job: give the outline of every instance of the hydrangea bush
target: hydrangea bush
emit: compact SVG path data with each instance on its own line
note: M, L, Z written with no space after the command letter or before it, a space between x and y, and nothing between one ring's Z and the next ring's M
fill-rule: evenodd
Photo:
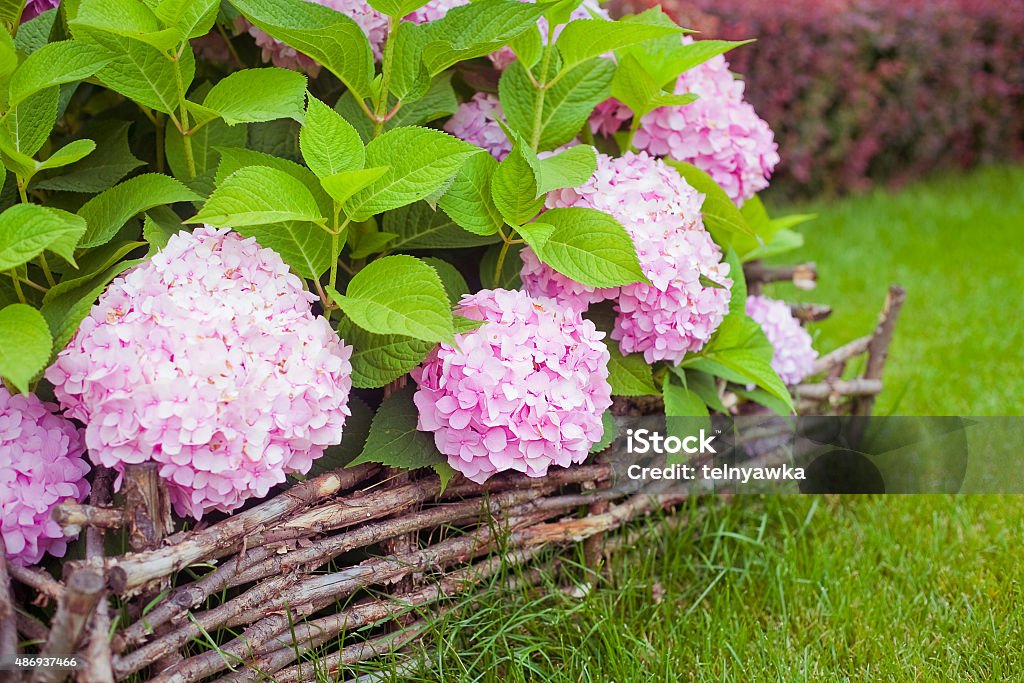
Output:
M538 4L516 0L174 0L81 0L0 6L0 155L4 168L0 221L0 374L6 388L0 413L0 469L17 490L3 499L3 533L12 557L34 563L45 546L60 551L45 506L85 494L85 462L119 471L154 462L180 516L230 512L294 475L371 460L398 468L433 467L445 482L458 471L476 483L507 469L533 476L581 462L611 439L611 399L663 395L667 414L700 416L721 408L724 391L756 385L771 405L791 411L791 365L772 326L749 310L742 263L799 247L793 219L771 219L757 197L777 160L771 132L743 100L743 88L721 56L743 43L691 39L658 9L614 20L594 2ZM23 466L40 452L57 464L43 472ZM63 417L38 403L31 393L56 396Z

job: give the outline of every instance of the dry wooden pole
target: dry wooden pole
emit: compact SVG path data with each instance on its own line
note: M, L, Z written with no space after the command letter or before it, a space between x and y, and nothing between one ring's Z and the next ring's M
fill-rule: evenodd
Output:
M59 600L63 595L64 587L43 570L13 565L8 565L9 575L17 581L36 590L48 599Z
M874 333L867 349L868 356L867 365L864 375L865 380L881 380L895 328L900 313L906 297L905 289L897 285L891 285L889 289ZM874 402L874 396L870 395L862 401L858 401L855 410L856 415L865 416L870 415Z
M110 626L110 609L107 599L103 596L97 605L91 621L88 627L86 644L84 648L85 666L77 672L78 683L114 683L112 664L112 655L109 636ZM93 482L90 497L93 510L109 510L100 506L110 505L112 498L113 471L104 468L98 470ZM86 560L101 565L104 554L104 528L97 525L91 525L86 528Z
M810 374L815 375L821 374L830 370L835 366L844 364L853 358L867 351L869 345L872 339L869 335L855 340L844 345L817 359Z
M817 283L817 266L812 262L790 266L775 267L767 266L758 260L744 264L744 271L748 284L755 286L762 284L789 280L801 290L810 290L815 288Z
M226 556L239 547L241 539L257 530L273 525L293 513L366 480L379 470L379 465L366 465L349 469L337 470L300 483L275 498L233 516L202 531L189 535L175 545L113 559L109 562L109 576L112 589L116 592L126 594L137 590L151 581L174 573L197 561L208 561Z
M6 551L3 539L0 536L0 655L12 655L18 652L17 646L18 642L15 614L10 578L7 568Z
M797 385L794 390L798 399L807 399L824 400L832 397L847 396L874 396L881 392L883 387L881 380L861 378L850 380L832 380L819 383Z
M72 655L76 653L78 644L98 602L103 594L104 582L102 574L94 569L83 566L72 573L68 579L64 593L59 602L48 639L41 652L42 657ZM31 680L35 683L55 683L65 678L67 672L51 668L34 670Z
M117 529L125 526L125 511L120 508L100 507L72 502L61 503L53 509L53 518L69 533L76 533L78 529L85 527L94 527L104 529Z
M156 549L161 542L173 529L170 505L165 487L160 479L155 462L126 467L124 476L125 502L129 544L134 552Z

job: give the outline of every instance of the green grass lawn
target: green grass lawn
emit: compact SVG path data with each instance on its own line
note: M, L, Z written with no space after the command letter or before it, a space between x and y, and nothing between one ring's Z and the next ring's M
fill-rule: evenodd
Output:
M779 496L710 502L690 510L690 524L676 532L660 527L613 556L601 578L571 566L547 581L593 582L590 591L564 592L492 589L483 599L455 607L417 651L431 662L412 681L737 681L1019 681L1024 664L1020 521L1024 514L1024 496L907 496L834 498ZM1024 407L1024 341L1021 244L1024 239L1024 169L990 168L965 176L918 184L896 194L881 192L815 207L820 219L805 227L808 245L801 257L818 261L821 287L802 298L834 305L835 316L815 329L822 352L870 331L889 282L904 284L909 294L888 365L880 412L916 415L1019 415ZM793 287L778 287L777 296L793 297Z
M783 298L816 301L833 305L834 316L816 327L817 347L823 352L871 331L889 283L899 283L907 289L907 299L897 330L885 376L886 388L876 408L880 414L925 415L1018 415L1024 413L1024 257L1024 168L992 167L969 174L915 184L898 193L877 192L824 205L799 208L817 213L819 218L803 227L807 243L799 258L818 262L819 288L804 294L791 285L775 287L772 293Z

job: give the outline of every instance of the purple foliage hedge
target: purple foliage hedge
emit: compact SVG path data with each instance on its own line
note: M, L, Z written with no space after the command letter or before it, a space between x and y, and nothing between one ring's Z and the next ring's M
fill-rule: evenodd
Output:
M772 186L787 195L825 194L864 189L874 182L899 183L938 169L1024 158L1024 3L987 0L797 0L770 4L760 0L665 0L662 7L682 25L703 31L703 38L743 39L757 36L758 42L730 54L731 67L747 79L747 98L774 129L782 160ZM651 0L624 0L633 11L654 4Z

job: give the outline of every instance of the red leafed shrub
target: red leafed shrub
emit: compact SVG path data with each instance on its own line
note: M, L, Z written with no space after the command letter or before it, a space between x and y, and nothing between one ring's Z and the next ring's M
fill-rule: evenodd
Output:
M777 3L760 0L666 0L661 6L681 24L704 32L703 38L743 39L757 36L757 43L734 50L728 56L733 69L747 78L747 97L775 131L782 158L772 185L791 196L863 189L873 182L899 182L933 170L1024 157L1024 2L989 0L799 0ZM650 0L624 0L633 11L655 4Z

